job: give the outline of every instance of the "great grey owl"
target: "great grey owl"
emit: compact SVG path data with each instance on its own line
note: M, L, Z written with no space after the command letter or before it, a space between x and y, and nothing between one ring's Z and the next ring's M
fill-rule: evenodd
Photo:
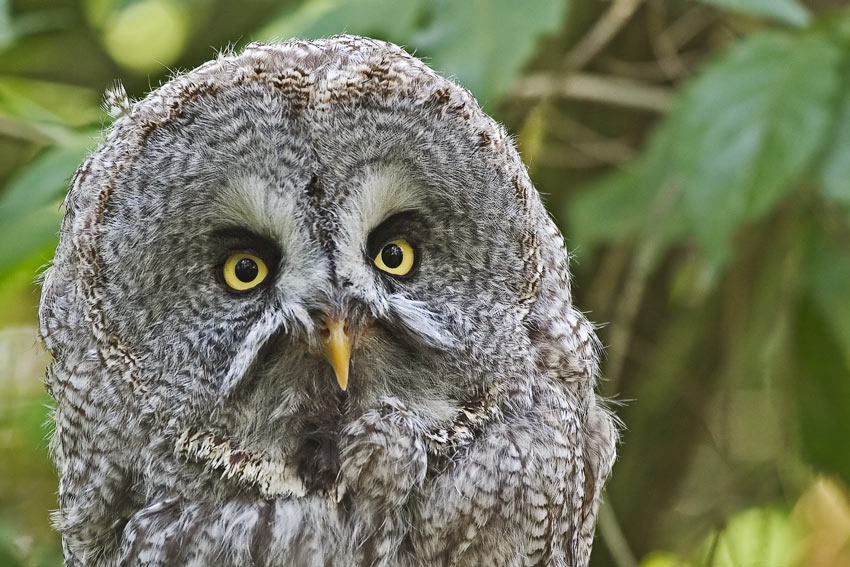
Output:
M473 96L395 45L359 37L341 36L325 40L250 45L240 54L226 54L170 81L137 102L117 90L108 96L117 117L101 145L74 174L54 263L45 274L40 312L41 334L54 359L45 379L56 404L53 449L60 480L55 526L62 534L66 566L310 566L587 565L599 496L615 457L616 426L595 394L599 350L593 327L571 302L568 258L562 236L547 214L508 135L478 107Z

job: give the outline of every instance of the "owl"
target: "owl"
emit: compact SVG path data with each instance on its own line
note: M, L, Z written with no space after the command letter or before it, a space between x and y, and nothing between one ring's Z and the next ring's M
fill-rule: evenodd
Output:
M59 508L53 515L68 566L585 566L589 559L599 496L615 457L617 426L595 392L600 348L593 327L571 301L567 251L506 131L480 109L473 96L397 46L361 37L339 36L324 40L249 45L241 54L225 53L132 102L118 87L106 96L115 119L99 148L76 170L54 260L44 276L39 331L53 358L45 382L56 404L52 450L59 477Z

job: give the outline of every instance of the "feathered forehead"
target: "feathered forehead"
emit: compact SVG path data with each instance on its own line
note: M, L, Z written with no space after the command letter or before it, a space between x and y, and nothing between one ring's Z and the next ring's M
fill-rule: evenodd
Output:
M436 73L424 63L393 44L361 37L343 35L324 40L293 40L277 44L250 44L241 54L223 54L193 70L176 76L139 101L129 102L121 91L106 96L116 118L101 147L78 171L66 204L71 215L85 211L82 216L90 217L93 210L107 205L112 189L121 190L122 168L109 166L131 162L144 153L149 141L160 131L203 108L209 108L208 101L248 88L256 92L268 91L268 107L271 112L283 111L302 118L312 126L348 107L379 107L416 110L416 115L449 128L453 138L465 140L466 149L461 153L483 165L481 170L496 169L511 188L503 198L515 201L516 221L540 229L540 220L546 216L518 153L503 127L482 111L469 91Z
M265 86L283 96L281 100L292 108L318 112L348 104L366 103L370 100L388 101L402 98L410 104L421 104L457 119L455 123L480 141L482 146L491 146L496 151L509 153L511 160L521 164L502 128L482 111L469 91L440 76L421 61L394 44L355 36L338 36L327 40L293 40L278 44L251 44L239 55L224 54L187 73L177 76L131 107L123 119L141 128L147 134L178 117L189 103L201 96L225 92L232 88L252 83Z
M225 53L191 71L177 75L139 101L129 101L120 87L107 94L108 111L116 118L100 147L78 170L66 202L68 215L89 217L108 200L114 184L120 186L121 168L112 166L133 160L143 152L152 135L193 111L193 103L250 86L268 91L283 109L316 116L350 106L402 103L405 108L421 106L420 115L449 122L454 133L474 144L476 156L497 165L507 178L511 178L522 208L539 200L514 145L500 125L482 111L470 92L436 73L421 61L394 44L356 36L343 35L324 40L292 40L277 44L250 44L240 54Z
M149 141L159 131L202 109L210 109L209 101L247 89L268 93L267 107L270 113L285 112L313 126L324 123L324 117L338 115L348 107L381 107L413 113L442 130L449 129L453 138L465 141L464 155L475 158L486 169L498 169L505 179L511 179L521 208L538 199L523 163L503 127L482 111L469 91L436 73L424 63L393 44L356 36L338 36L325 40L293 40L277 44L251 44L240 54L223 54L193 70L177 75L141 100L130 102L120 88L108 93L106 104L116 118L96 156L81 167L68 200L69 210L88 209L91 197L89 184L99 188L120 178L121 172L103 168L93 172L88 166L129 161L144 153Z

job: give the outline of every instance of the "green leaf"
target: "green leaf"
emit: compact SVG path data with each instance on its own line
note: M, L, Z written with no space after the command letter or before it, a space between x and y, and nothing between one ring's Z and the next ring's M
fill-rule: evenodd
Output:
M818 229L814 234L808 247L806 271L807 285L813 306L828 325L837 344L843 352L844 363L850 368L850 246L842 245Z
M847 351L843 351L832 330L829 321L824 317L815 299L802 302L795 327L797 354L799 362L796 378L793 383L795 390L793 398L797 407L797 421L802 454L809 462L822 471L841 475L845 483L850 481L850 452L836 446L836 440L850 439L850 413L846 410L850 397L850 365L847 360Z
M96 123L102 119L103 113L100 108L100 99L98 94L91 90L73 85L8 76L0 76L0 113L29 121L50 122L72 127L79 127Z
M700 564L709 567L734 567L753 566L794 567L798 565L802 541L786 513L775 509L751 509L739 512L730 518L724 530L718 535L713 534L703 543Z
M682 182L688 184L684 196L685 211L693 222L697 237L707 247L719 238L726 240L743 222L759 218L781 200L810 164L828 134L832 119L833 103L840 87L841 50L818 36L791 37L774 32L753 37L708 69L686 92L679 112L675 138L681 142L674 158Z
M681 214L687 228L709 258L722 264L729 255L731 238L739 227L763 216L784 198L810 166L829 134L840 83L841 50L825 39L812 35L794 36L777 33L763 33L746 40L710 66L684 90L663 127L667 131L649 148L650 176L642 182L654 184L657 190L670 183L683 189Z
M602 243L617 241L635 237L639 234L649 213L649 208L653 195L653 187L641 182L642 163L635 168L616 171L589 185L567 204L564 214L568 221L570 240L574 240L583 247L590 247Z
M641 238L656 237L660 234L662 241L668 243L687 234L680 210L681 188L671 184L668 155L673 142L671 138L672 131L668 122L657 129L651 135L647 151L632 167L609 174L581 191L578 196L569 202L563 214L568 219L571 237L585 245Z
M840 109L835 119L835 135L819 172L819 187L822 193L829 199L839 204L846 206L850 205L850 90L847 90L844 94Z
M287 12L264 27L257 35L261 41L282 40L294 37L303 38L320 38L342 33L364 35L404 44L413 32L413 28L422 10L423 1L419 0L412 0L400 2L393 0L309 0L299 5L294 11Z
M640 563L640 567L692 567L693 564L685 560L680 556L672 552L660 551L653 551L643 558Z
M49 261L58 240L58 233L62 218L59 201L56 203L28 211L25 215L8 222L0 224L0 267L0 279L4 277L18 267L21 263L37 256L41 263Z
M93 141L89 142L87 138L79 138L76 145L49 149L28 164L9 182L0 196L0 277L12 271L23 262L36 255L43 256L44 261L49 259L56 240L62 217L60 204L69 187L69 179L84 158Z
M94 145L94 141L81 137L76 144L66 147L58 147L49 149L30 162L9 181L0 195L0 224L5 224L28 214L33 210L60 199L68 192L69 180L88 152Z
M702 0L704 3L733 11L758 17L762 17L793 26L805 26L810 22L811 18L809 11L795 0Z
M528 0L522 3L511 0L434 0L432 18L428 27L413 38L413 44L429 56L429 63L441 73L457 78L461 84L472 91L483 105L493 105L509 86L535 52L540 38L557 31L563 24L569 2L565 0Z
M794 382L801 446L804 457L821 470L841 475L845 482L850 481L850 453L835 449L834 440L850 438L850 413L847 408L850 397L850 284L850 248L840 235L835 237L813 222L807 244L806 263L803 267L805 298L798 311L795 340L799 365Z
M0 51L11 45L15 41L15 36L12 24L12 19L10 1L8 0L0 0Z
M18 559L14 545L14 541L11 535L7 535L0 531L0 565L3 565L7 567L23 567L24 563Z
M711 64L680 93L670 114L654 133L641 160L630 173L611 176L587 190L571 203L568 217L578 236L590 242L636 236L640 227L666 231L668 242L675 238L693 239L702 249L711 266L722 267L732 254L731 241L738 228L763 216L780 203L814 161L830 133L841 85L842 51L826 39L810 34L798 36L769 32L751 37ZM659 216L651 212L665 190L677 197L671 210Z

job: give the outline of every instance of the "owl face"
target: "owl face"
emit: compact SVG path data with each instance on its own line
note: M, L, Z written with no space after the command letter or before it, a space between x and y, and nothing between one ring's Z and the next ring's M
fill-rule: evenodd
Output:
M320 453L332 454L335 435L348 419L388 398L400 400L436 429L451 422L463 406L494 387L521 389L533 366L528 315L529 282L541 268L528 246L535 238L523 192L524 175L505 165L505 134L472 103L468 95L407 56L403 61L422 73L416 101L389 91L352 92L339 77L363 75L363 62L341 60L329 68L314 62L310 84L296 93L272 86L262 76L309 64L260 57L252 80L236 80L240 71L222 66L232 84L192 95L156 127L134 124L139 142L134 157L111 172L109 204L98 221L100 304L110 331L134 357L152 414L171 438L186 430L209 430L238 442L241 450L315 465ZM156 93L139 105L157 106Z

